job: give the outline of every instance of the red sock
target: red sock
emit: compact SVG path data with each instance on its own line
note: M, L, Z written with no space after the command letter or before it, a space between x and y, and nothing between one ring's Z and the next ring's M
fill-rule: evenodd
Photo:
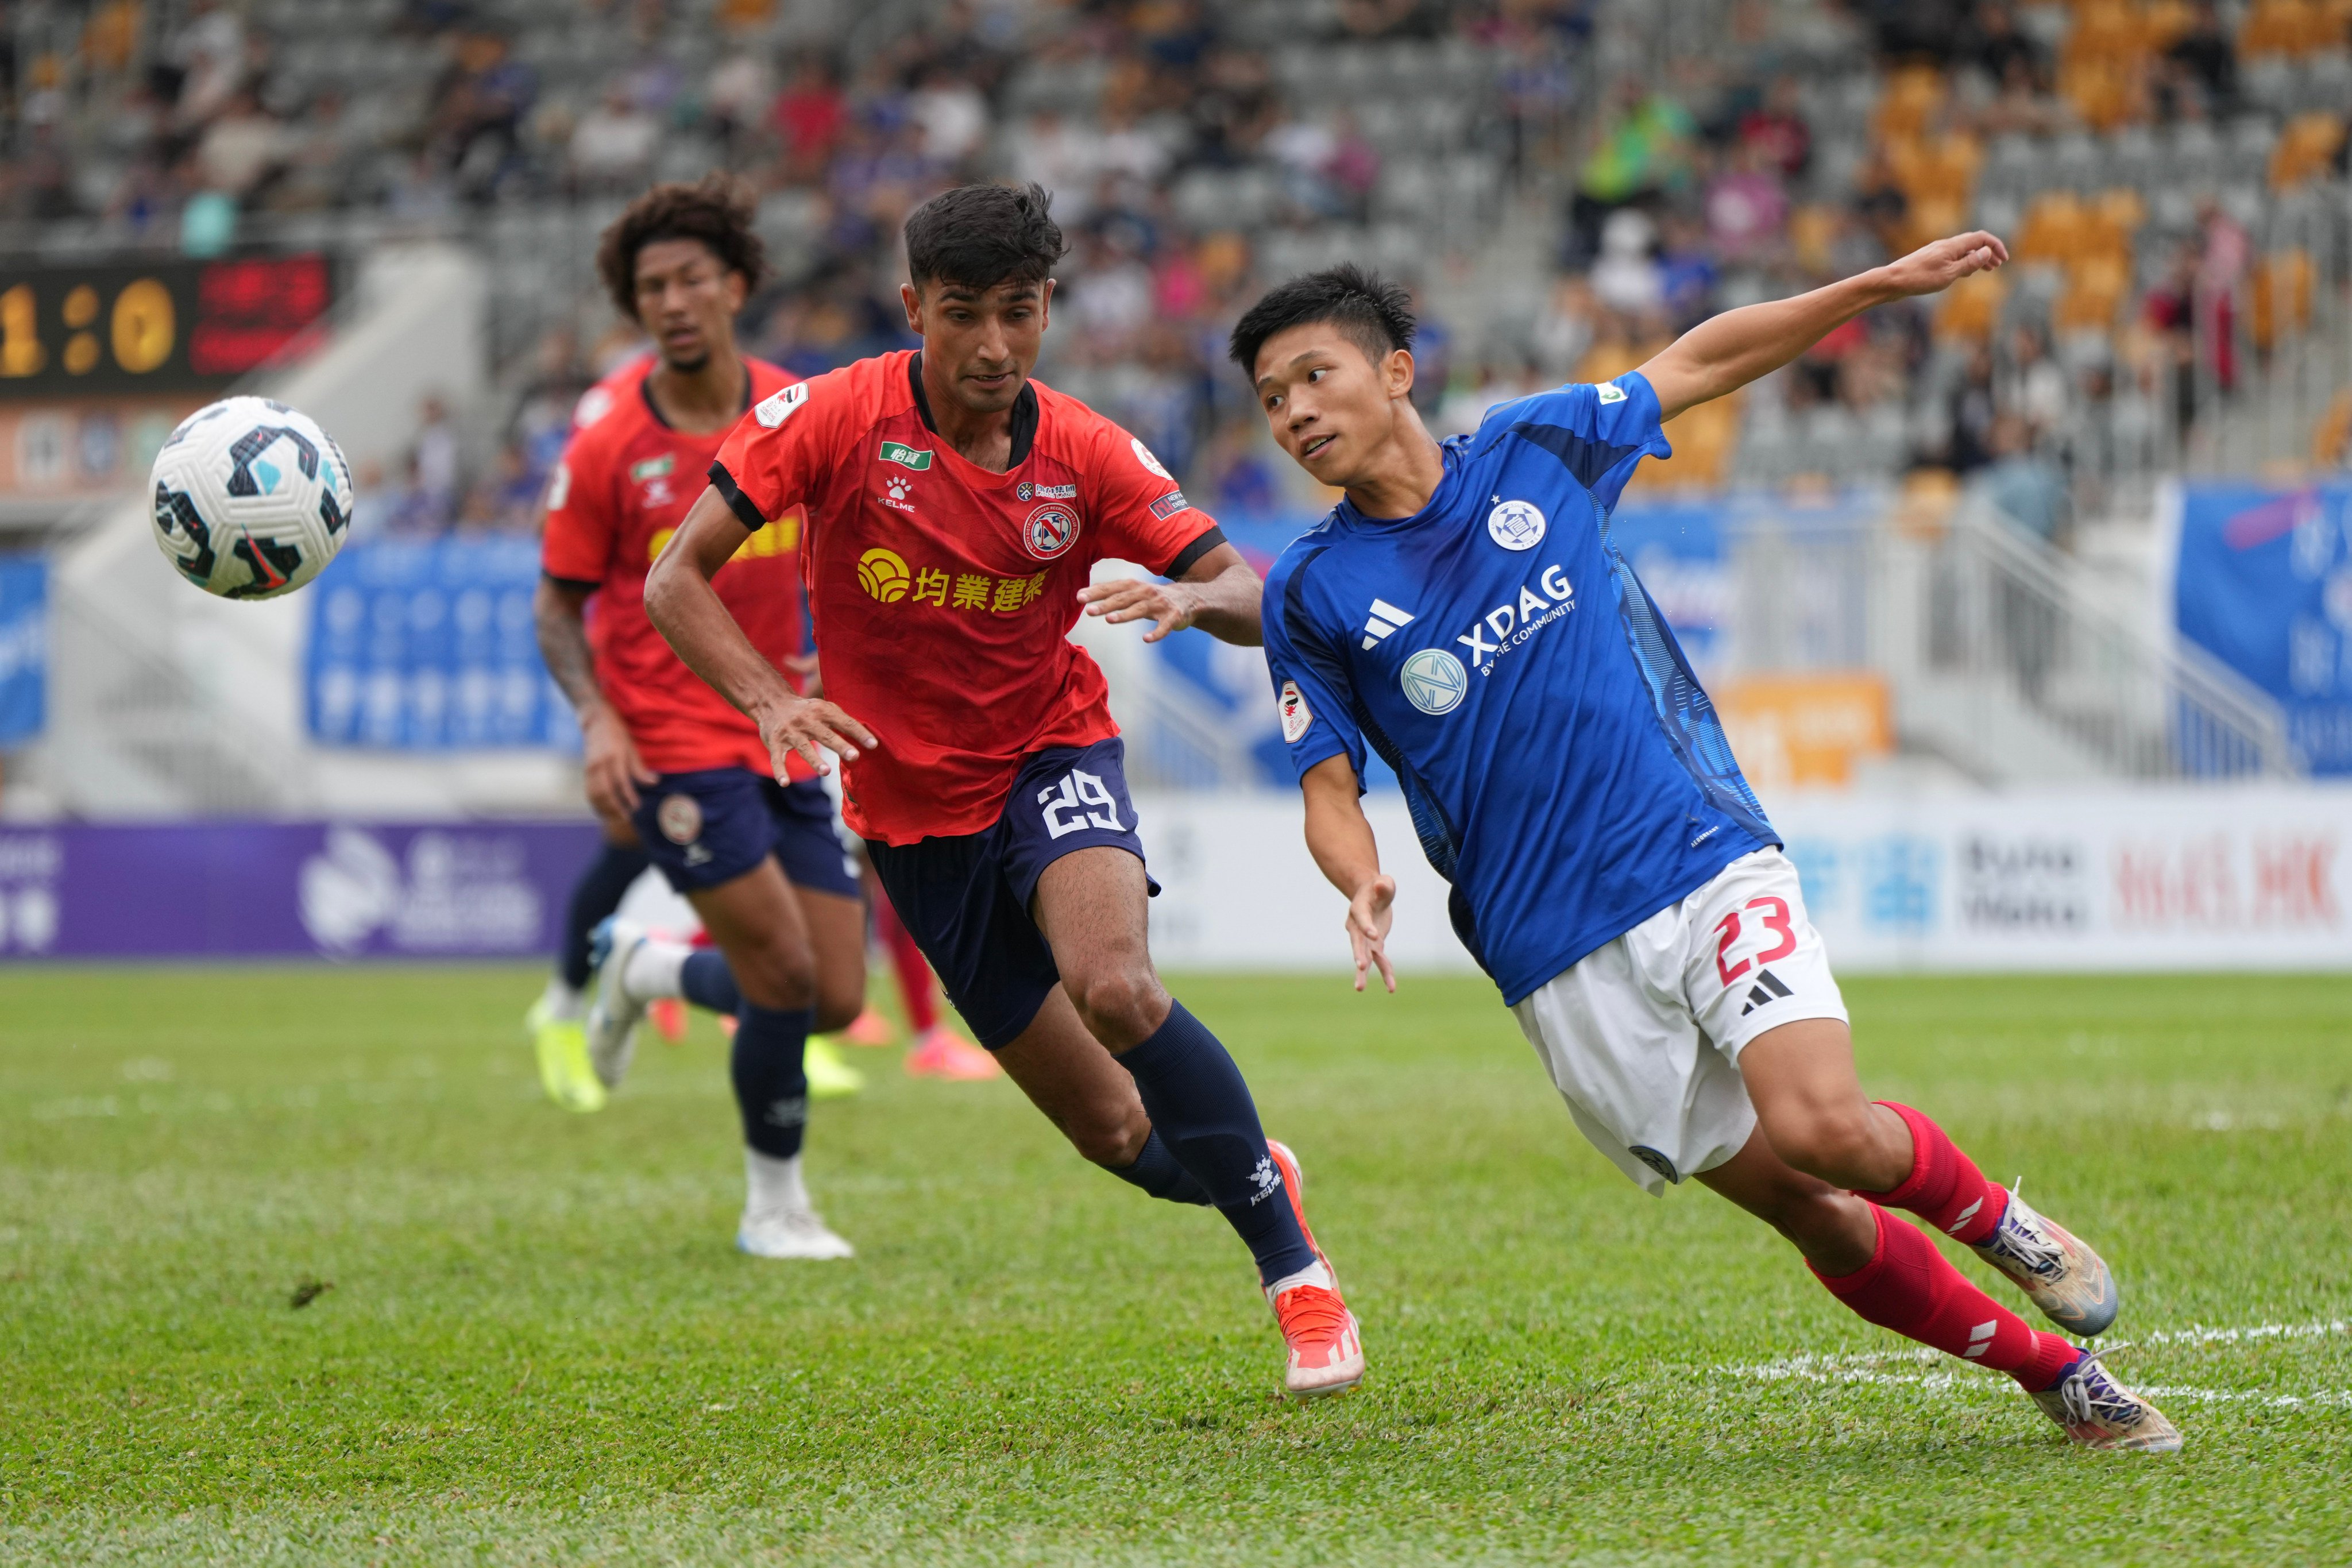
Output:
M2079 1352L2062 1336L2034 1330L1969 1281L1949 1262L1928 1237L1912 1225L1894 1221L1875 1205L1870 1209L1877 1226L1877 1244L1870 1262L1852 1274L1832 1278L1813 1269L1826 1289L1863 1319L1953 1355L2008 1373L2030 1392L2047 1389Z
M940 1022L933 975L919 948L895 911L877 881L874 889L876 919L878 931L887 951L911 1029L919 1037Z
M1945 1233L1969 1246L1990 1236L2007 1209L2007 1190L1987 1180L1971 1160L1925 1113L1895 1102L1879 1102L1903 1118L1911 1131L1915 1148L1912 1172L1890 1192L1857 1194L1876 1205L1915 1212Z

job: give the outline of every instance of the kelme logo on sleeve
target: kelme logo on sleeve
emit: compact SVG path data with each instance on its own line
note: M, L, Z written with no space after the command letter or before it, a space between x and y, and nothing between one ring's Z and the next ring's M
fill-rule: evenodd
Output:
M916 471L929 470L932 464L934 453L929 450L913 448L897 442L885 440L881 446L880 454L881 460L898 464Z

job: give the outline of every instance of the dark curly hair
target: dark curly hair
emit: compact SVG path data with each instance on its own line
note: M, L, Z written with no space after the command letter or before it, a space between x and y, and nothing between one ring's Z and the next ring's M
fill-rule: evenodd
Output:
M1289 328L1313 322L1328 322L1359 346L1375 365L1396 349L1411 349L1418 325L1407 289L1378 273L1349 263L1293 278L1269 291L1244 313L1232 332L1229 354L1245 376L1254 377L1257 356L1266 341Z
M635 268L639 252L647 245L668 240L691 240L703 244L726 268L742 274L748 288L756 289L767 277L766 247L753 228L754 202L746 186L716 171L698 182L657 184L635 199L601 236L596 255L597 271L616 308L628 320L637 320Z

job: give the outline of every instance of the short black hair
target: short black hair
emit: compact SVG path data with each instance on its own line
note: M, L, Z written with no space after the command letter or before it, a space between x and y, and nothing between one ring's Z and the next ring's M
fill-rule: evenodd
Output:
M904 229L911 280L919 291L926 282L938 281L983 290L1003 283L1041 284L1068 250L1062 231L1050 216L1051 195L1032 182L1026 185L968 184L942 192L908 215Z
M1230 337L1230 357L1254 381L1255 361L1268 339L1290 328L1314 322L1329 322L1357 344L1375 365L1393 350L1412 348L1418 323L1405 287L1352 263L1295 277L1270 290L1242 316Z
M755 289L766 279L766 247L753 227L756 206L746 186L716 171L699 182L658 184L635 199L601 236L596 255L597 270L618 310L630 321L637 318L635 268L639 252L648 245L671 240L690 240L704 244L726 268L743 274L748 289Z

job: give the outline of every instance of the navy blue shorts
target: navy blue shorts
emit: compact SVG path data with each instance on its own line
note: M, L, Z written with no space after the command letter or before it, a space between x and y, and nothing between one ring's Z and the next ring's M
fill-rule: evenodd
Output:
M902 847L867 840L868 856L899 918L940 976L944 991L982 1045L993 1051L1009 1044L1026 1028L1061 978L1047 944L1028 911L1032 895L1046 866L1072 850L1113 846L1144 858L1123 772L1123 741L1114 738L1085 747L1059 747L1035 752L1023 763L997 822L981 834L928 838Z
M773 853L790 883L811 890L855 898L863 896L856 861L835 823L834 804L822 784L813 780L782 785L745 767L662 773L656 783L642 789L640 805L631 817L644 846L673 888L682 895L720 885L751 871Z

